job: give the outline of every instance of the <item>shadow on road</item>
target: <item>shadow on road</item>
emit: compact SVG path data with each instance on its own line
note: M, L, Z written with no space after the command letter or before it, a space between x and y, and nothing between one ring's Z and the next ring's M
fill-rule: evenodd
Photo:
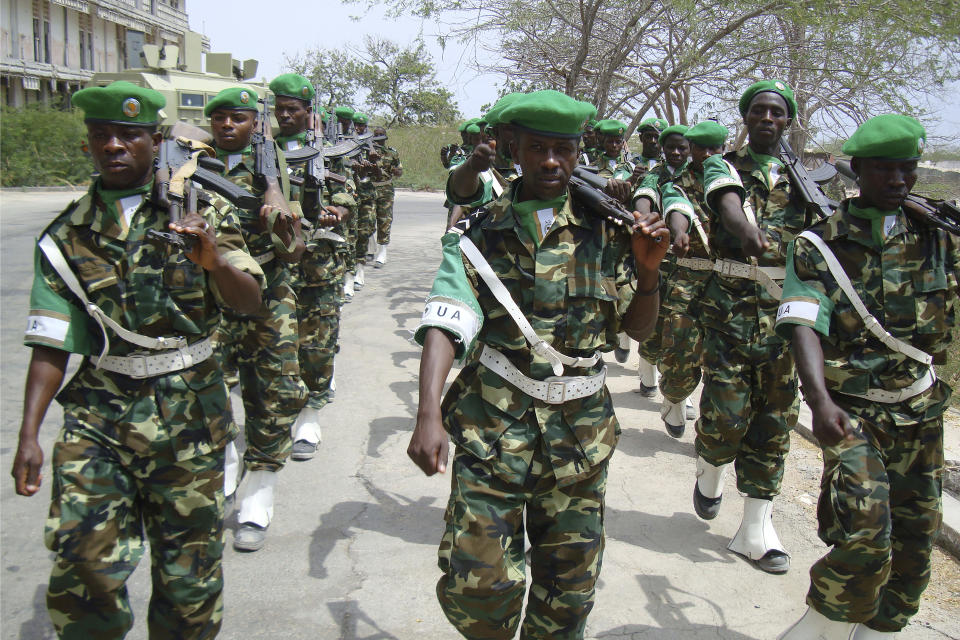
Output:
M708 523L696 517L693 513L677 512L668 517L637 511L623 511L611 508L608 504L605 514L605 533L609 538L653 551L660 554L676 554L693 563L729 563L736 562L736 557L726 549L729 538L708 532Z
M374 620L359 608L359 604L355 600L337 601L326 603L333 619L340 625L339 640L399 640L397 637L380 628ZM369 635L358 635L358 625L372 628L373 633Z

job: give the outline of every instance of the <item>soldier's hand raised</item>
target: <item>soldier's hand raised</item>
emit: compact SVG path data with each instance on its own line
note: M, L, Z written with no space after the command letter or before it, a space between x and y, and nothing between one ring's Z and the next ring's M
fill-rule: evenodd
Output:
M609 195L617 199L622 203L626 204L631 194L632 187L628 181L611 178L607 182L604 191Z
M479 173L489 170L493 166L496 156L495 145L490 145L482 143L475 147L470 157L466 161L471 169Z

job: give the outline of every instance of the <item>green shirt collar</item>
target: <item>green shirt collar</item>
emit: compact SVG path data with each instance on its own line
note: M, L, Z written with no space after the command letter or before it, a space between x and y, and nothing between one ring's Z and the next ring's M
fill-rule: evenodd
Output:
M295 140L299 142L301 146L306 146L307 143L306 139L307 135L306 131L289 136L277 136L275 139L276 143L280 146L282 150L287 151L287 142Z
M858 218L869 221L871 229L872 240L877 248L882 247L887 236L886 229L886 221L888 217L892 216L896 217L899 213L899 209L892 211L884 211L874 207L860 208L851 200L848 204L848 210L851 215Z

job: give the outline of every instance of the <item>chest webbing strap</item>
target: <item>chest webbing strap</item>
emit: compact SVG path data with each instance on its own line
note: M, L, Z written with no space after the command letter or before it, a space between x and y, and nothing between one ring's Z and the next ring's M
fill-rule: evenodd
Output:
M836 256L824 241L817 235L809 231L805 231L798 235L809 241L818 250L825 260L830 272L841 289L865 323L867 330L890 349L925 365L931 365L933 360L932 356L893 336L885 330L872 314L868 310L860 297L854 289L850 280Z
M52 267L71 291L80 299L85 309L99 325L104 336L104 345L100 356L93 359L95 365L99 368L101 360L109 354L109 337L105 327L110 327L122 340L147 349L157 350L178 349L186 346L188 341L183 337L167 338L163 337L157 338L143 335L128 330L113 320L98 306L90 301L76 276L71 269L65 258L53 239L48 235L44 235L39 242L39 246Z
M561 353L539 337L510 295L510 293L496 275L476 245L467 236L462 235L459 242L461 250L477 271L497 300L506 310L529 344L531 349L550 363L556 376L562 376L565 365L577 368L594 366L602 356L598 351L588 358L572 357Z

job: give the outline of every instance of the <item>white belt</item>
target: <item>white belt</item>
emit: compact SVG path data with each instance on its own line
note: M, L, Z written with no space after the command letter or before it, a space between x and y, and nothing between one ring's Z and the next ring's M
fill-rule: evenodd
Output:
M384 186L392 184L392 181L383 181L379 182L372 182L373 186Z
M254 260L257 264L261 266L270 262L275 259L275 255L273 251L269 251L263 254L255 256L252 256Z
M143 354L136 354L128 356L103 356L99 362L99 368L129 376L135 379L139 379L166 374L188 368L211 357L213 353L212 341L209 337L185 347L159 352L151 355Z
M714 270L714 263L712 260L700 258L677 258L675 263L679 266L702 271L710 271Z
M932 367L929 367L926 373L912 384L899 390L893 391L878 389L870 389L864 394L859 394L839 392L844 395L848 395L857 397L880 403L889 404L898 403L918 395L932 387L936 380L936 375Z
M785 279L786 272L784 267L764 267L737 262L732 260L718 259L713 266L713 270L725 276L748 279L755 281L762 286L775 299L779 301L782 297L782 289L775 281Z
M507 382L526 394L549 404L561 404L567 401L594 395L603 388L607 369L603 367L599 373L591 376L553 376L541 381L530 378L521 373L503 354L488 345L484 345L479 361Z

